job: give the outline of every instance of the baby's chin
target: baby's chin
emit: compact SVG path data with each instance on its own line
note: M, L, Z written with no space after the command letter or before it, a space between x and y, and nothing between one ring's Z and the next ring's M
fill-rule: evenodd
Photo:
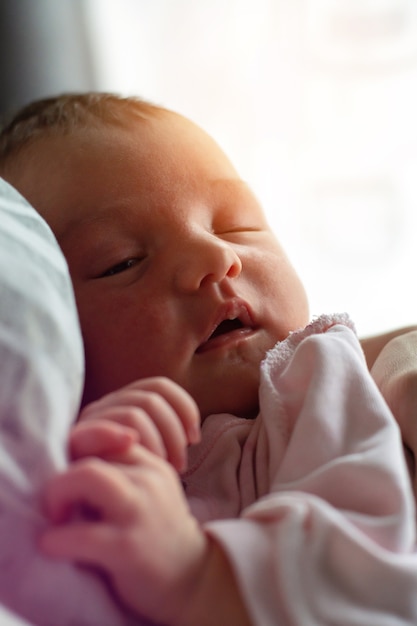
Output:
M212 377L206 376L193 377L187 389L198 405L203 421L208 415L224 413L248 419L253 419L259 414L259 391L261 368L261 364L269 347L269 342L263 341L262 345L256 346L250 350L232 356L228 361L220 362L218 368L213 368L210 372Z
M247 419L255 419L259 412L259 390L258 383L242 385L241 389L235 391L235 393L230 393L231 389L225 390L221 393L213 391L211 397L203 398L194 398L199 406L201 415L202 422L210 415L224 413Z

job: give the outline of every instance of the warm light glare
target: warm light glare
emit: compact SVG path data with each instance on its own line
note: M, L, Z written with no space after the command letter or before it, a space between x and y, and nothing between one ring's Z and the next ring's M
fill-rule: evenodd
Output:
M86 5L88 22L93 36L99 88L129 94L138 94L189 116L212 134L235 162L242 175L249 180L264 205L270 221L306 283L313 314L345 310L351 313L361 335L417 321L417 293L414 276L417 263L417 0L198 0L192 2L165 0L87 0Z

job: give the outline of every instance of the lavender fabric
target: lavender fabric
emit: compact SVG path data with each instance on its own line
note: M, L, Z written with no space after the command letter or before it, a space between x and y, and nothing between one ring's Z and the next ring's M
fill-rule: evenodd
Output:
M0 178L0 620L1 626L18 626L27 622L37 626L123 626L142 623L131 619L115 602L103 580L93 573L70 564L45 558L37 547L37 537L47 522L42 511L41 500L42 487L53 473L67 467L66 451L68 432L78 412L84 373L83 349L73 293L66 262L49 227L26 201L9 185Z

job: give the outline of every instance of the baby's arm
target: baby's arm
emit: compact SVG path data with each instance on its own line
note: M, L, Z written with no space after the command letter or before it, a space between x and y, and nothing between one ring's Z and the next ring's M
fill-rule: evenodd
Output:
M417 330L417 326L408 326L384 333L359 339L365 355L368 367L370 371L377 358L386 345L392 340L403 335Z
M417 484L415 473L415 458L417 458L417 330L396 337L387 343L380 353L371 369L371 373L395 417L400 427L405 446L408 465L413 479L415 493Z

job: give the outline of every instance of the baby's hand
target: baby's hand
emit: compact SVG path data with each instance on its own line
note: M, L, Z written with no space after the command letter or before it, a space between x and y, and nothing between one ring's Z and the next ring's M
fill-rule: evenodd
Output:
M73 460L88 456L99 456L108 460L129 463L135 463L135 447L130 445L136 441L155 454L168 461L180 472L185 469L187 444L197 443L200 438L200 416L197 406L189 394L174 382L166 378L157 377L140 380L112 393L86 406L80 414L78 423L74 426L70 438L70 452Z
M98 458L89 458L76 461L64 472L53 478L46 490L45 501L47 514L54 524L45 531L40 540L40 548L51 557L65 559L100 568L106 574L123 602L134 611L158 622L169 624L183 624L182 615L186 610L205 569L208 556L208 544L206 536L190 512L177 474L171 465L139 444L131 444L136 452L136 462L131 465L110 463ZM74 511L89 511L88 517L74 517Z

